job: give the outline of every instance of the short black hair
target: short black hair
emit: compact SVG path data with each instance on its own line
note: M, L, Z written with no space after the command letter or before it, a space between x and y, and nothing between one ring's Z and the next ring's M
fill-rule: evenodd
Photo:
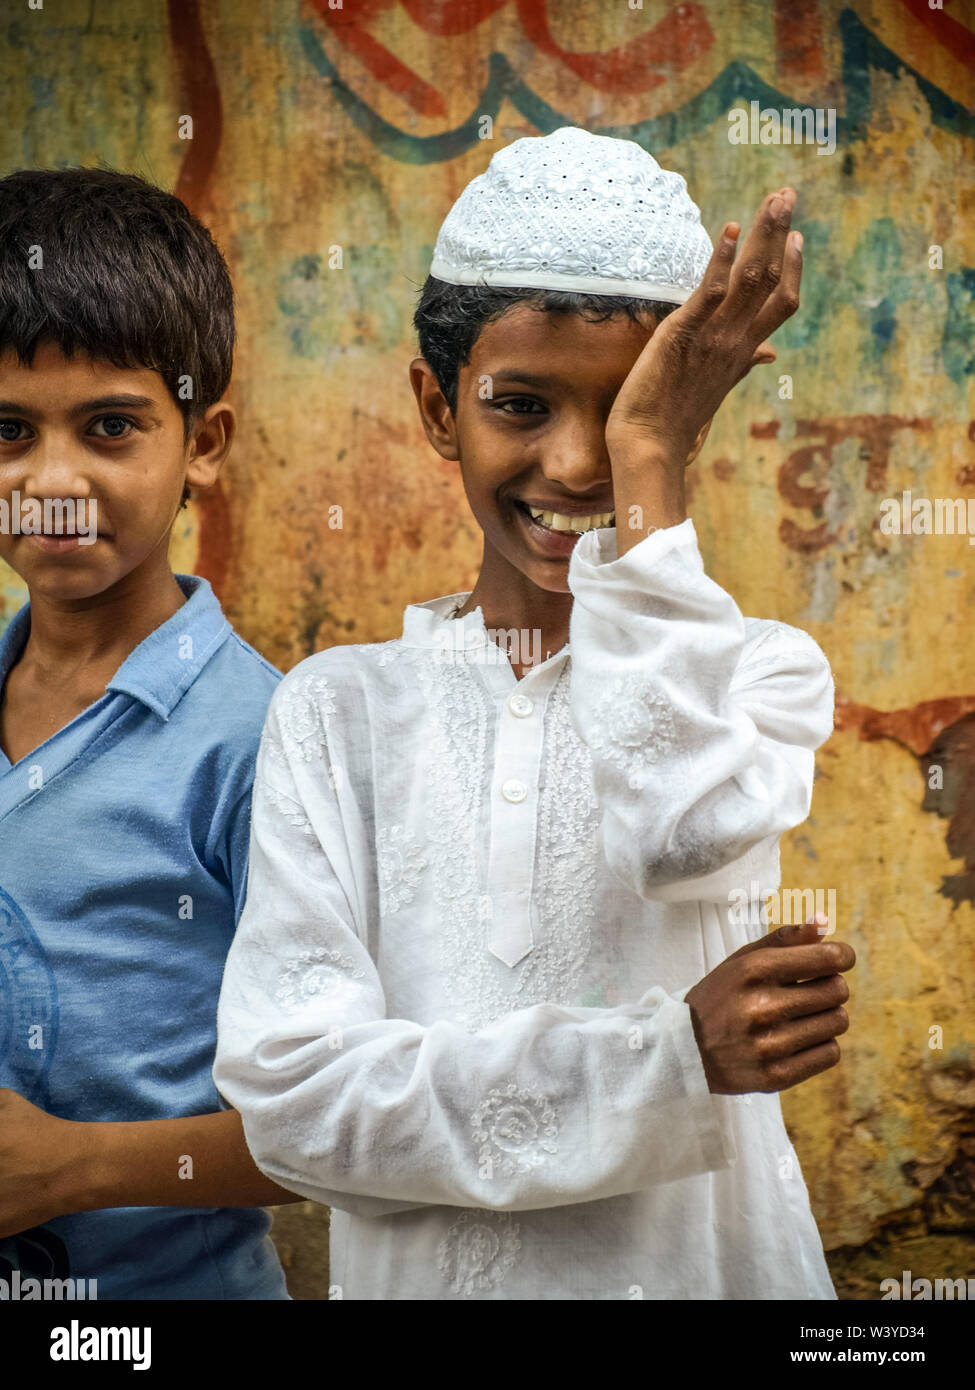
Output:
M30 366L39 344L54 341L68 358L78 351L122 368L140 367L159 371L184 419L184 438L188 438L194 422L225 393L232 373L235 332L233 289L226 263L208 229L174 196L135 175L106 168L17 170L0 179L0 351L15 349L22 364ZM180 398L180 378L190 377L192 399ZM43 268L31 267L39 247Z
M679 305L629 296L601 295L550 289L451 284L428 275L413 317L421 354L430 366L452 413L456 413L459 369L469 363L471 351L484 327L501 316L516 303L526 303L538 311L577 314L591 322L601 322L625 313L633 322L644 323L650 313L659 321Z

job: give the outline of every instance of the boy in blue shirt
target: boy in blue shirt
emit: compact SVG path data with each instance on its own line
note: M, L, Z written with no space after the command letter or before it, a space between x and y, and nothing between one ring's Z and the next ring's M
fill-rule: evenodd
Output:
M244 898L253 769L265 711L280 674L234 633L206 579L171 572L169 533L189 490L213 486L232 443L236 416L225 400L235 339L232 287L225 263L209 233L178 199L132 176L96 169L18 172L0 180L0 556L27 582L30 598L0 638L0 1297L54 1297L46 1280L73 1279L76 1298L287 1299L263 1204L298 1200L254 1168L236 1111L224 1109L211 1077L220 976Z

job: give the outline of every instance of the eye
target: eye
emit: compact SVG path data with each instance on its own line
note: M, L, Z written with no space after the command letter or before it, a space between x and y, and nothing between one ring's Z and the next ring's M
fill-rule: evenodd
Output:
M97 436L115 439L125 438L129 430L137 428L135 422L126 417L119 415L106 415L97 419L93 424L100 424L106 426L106 434ZM127 429L119 429L118 426L127 427Z
M538 406L541 412L544 413L544 408L540 403L529 397L513 397L500 402L494 402L494 407L506 413L523 415L536 412L531 410L521 409L513 408L526 406L531 407Z
M12 419L4 419L0 421L0 442L18 442L18 434L8 433L8 431L18 431L23 428L23 422Z

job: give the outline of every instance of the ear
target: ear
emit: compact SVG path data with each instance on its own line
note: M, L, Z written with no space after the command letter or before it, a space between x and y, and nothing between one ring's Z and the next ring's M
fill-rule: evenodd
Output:
M221 400L210 407L197 422L187 443L187 461L186 482L194 492L207 490L216 482L229 451L236 432L236 412L228 402Z
M409 370L411 386L416 398L421 421L427 437L433 448L445 459L456 462L459 458L456 425L449 404L443 394L431 367L423 357L417 357L411 362Z
M705 424L699 432L691 451L685 462L685 466L688 466L694 462L702 449L708 435L713 420L713 416Z

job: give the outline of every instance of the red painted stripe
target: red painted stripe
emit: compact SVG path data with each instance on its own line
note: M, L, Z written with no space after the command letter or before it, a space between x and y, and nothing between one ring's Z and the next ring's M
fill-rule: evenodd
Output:
M951 17L943 10L931 10L927 0L900 0L918 23L922 25L937 41L968 67L975 70L975 35L968 27Z
M543 52L557 59L592 87L621 94L643 93L657 87L707 53L716 40L701 4L679 3L651 30L607 52L577 53L561 48L552 37L547 14L548 0L516 0L518 14L527 37ZM439 93L368 34L366 24L377 14L390 7L394 0L358 0L354 9L330 10L327 0L309 0L313 7L343 45L355 52L369 72L423 115L444 115L445 107ZM412 21L426 33L450 38L468 32L502 8L505 0L421 0L401 0Z
M885 711L858 703L841 694L836 696L834 726L839 731L854 730L863 741L889 737L919 756L925 755L938 735L944 728L975 711L975 696L946 697L927 701L892 711Z
M222 137L222 104L214 65L208 49L200 17L198 0L168 0L168 15L171 40L176 57L182 107L180 114L190 114L193 119L193 139L185 142L185 152L174 191L198 216L209 205L210 195L209 185Z
M198 551L194 572L208 580L222 604L226 604L227 581L230 573L233 550L232 539L232 516L229 502L219 479L215 485L193 500L199 517L199 534Z
M775 0L774 13L774 32L777 72L781 79L801 79L804 83L815 85L824 81L826 74L823 47L823 29L818 0L805 0L800 5L794 0Z
M518 11L526 34L541 51L559 59L578 76L595 88L621 94L646 92L666 81L669 76L685 69L708 52L716 41L702 5L694 3L677 4L656 26L622 46L601 53L574 53L555 44L548 25L546 0L517 0Z
M193 119L193 139L186 142L184 155L173 192L199 217L212 208L211 180L222 135L222 104L214 65L207 46L199 12L198 0L168 0L168 16L171 40L176 57L182 107L180 114L189 114ZM196 573L208 579L221 603L225 602L232 550L230 505L219 480L213 487L193 502L199 517L198 550L194 568Z
M356 0L355 9L329 9L327 0L309 0L313 7L340 43L356 55L370 74L402 99L413 109L425 117L446 117L446 104L438 91L398 59L368 33L366 24L378 12L391 7L395 0Z
M468 32L508 4L510 0L401 0L403 7L416 25L428 33L443 37L452 37Z

